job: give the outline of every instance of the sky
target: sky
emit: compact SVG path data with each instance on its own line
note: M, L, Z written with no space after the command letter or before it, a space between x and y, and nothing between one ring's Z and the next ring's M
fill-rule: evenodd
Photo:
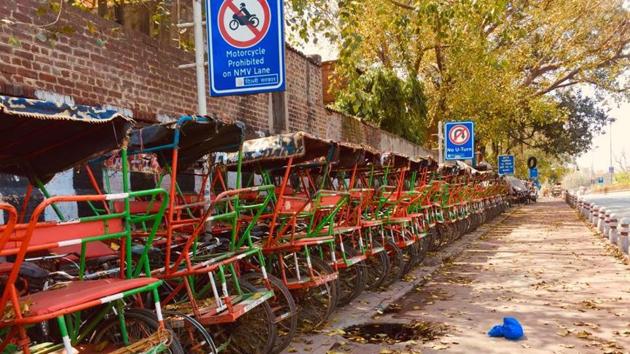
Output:
M618 107L613 107L609 113L609 115L615 118L615 122L608 128L604 134L595 137L592 149L578 158L577 161L579 168L592 168L596 171L607 171L610 160L610 140L612 132L613 167L618 168L614 155L619 155L624 149L630 158L630 137L626 136L630 133L630 103L625 102Z

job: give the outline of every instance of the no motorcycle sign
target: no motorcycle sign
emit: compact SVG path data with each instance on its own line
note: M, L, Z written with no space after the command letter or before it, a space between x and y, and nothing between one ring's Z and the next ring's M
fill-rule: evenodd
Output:
M207 0L206 6L211 20L207 22L209 55L210 95L215 96L235 95L242 94L281 91L285 90L284 34L283 5L282 0Z
M218 24L220 33L225 41L236 48L248 48L260 42L266 35L270 26L271 17L268 3L264 0L241 0L239 7L232 1L224 1L220 8L218 17L219 21Z

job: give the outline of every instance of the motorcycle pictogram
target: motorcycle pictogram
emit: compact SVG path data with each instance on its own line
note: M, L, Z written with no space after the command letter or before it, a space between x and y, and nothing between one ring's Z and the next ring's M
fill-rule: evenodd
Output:
M239 12L234 14L229 24L229 28L234 31L238 29L241 26L245 26L249 24L254 27L258 27L259 21L258 17L254 14L251 14L247 9L245 3L241 3Z

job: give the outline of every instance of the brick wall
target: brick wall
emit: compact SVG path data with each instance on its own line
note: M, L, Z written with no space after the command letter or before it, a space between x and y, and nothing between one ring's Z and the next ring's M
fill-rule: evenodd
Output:
M97 16L66 5L58 22L44 30L38 26L55 21L56 13L36 14L42 2L35 0L14 1L0 1L0 18L15 23L0 22L0 94L64 101L77 104L106 105L118 109L140 121L162 121L175 118L181 114L190 114L196 112L196 94L194 69L177 69L178 65L195 62L193 55ZM286 100L288 113L287 128L291 131L304 130L321 137L367 144L383 150L393 149L410 155L427 154L426 150L354 118L326 109L323 103L322 68L319 59L307 57L292 48L287 48L286 56L287 74ZM270 99L268 93L234 97L214 98L208 97L208 111L227 121L240 120L247 124L250 135L268 134L270 130ZM52 193L61 192L74 184L56 181ZM8 191L0 189L6 198ZM16 186L22 187L24 183L16 182Z
M43 4L38 0L0 1L0 17L15 22L14 24L0 24L0 94L51 99L61 99L79 104L112 106L132 115L136 120L147 121L163 120L196 112L194 69L177 69L178 65L192 63L194 59L192 54L164 44L141 33L124 28L113 22L66 5L59 21L47 31L37 26L54 21L57 13L37 11ZM305 130L320 136L369 144L375 147L384 146L382 140L392 141L398 139L355 119L327 110L323 105L322 68L318 59L309 58L289 47L286 54L287 70L287 86L288 130ZM269 94L259 94L234 97L214 98L208 97L208 111L227 121L238 120L244 121L252 132L263 134L269 132ZM400 143L386 145L399 147L410 154L417 152L416 146L399 139ZM66 34L52 34L61 28Z
M180 65L194 62L194 56L171 46L163 45L143 34L122 27L115 23L77 9L66 7L58 23L52 27L71 29L73 34L57 34L57 40L52 40L53 34L33 26L19 23L0 26L0 91L5 94L37 97L43 91L71 97L75 103L95 105L105 104L131 111L135 119L150 121L162 117L176 117L181 114L194 113L196 108L194 69L176 69ZM208 97L208 110L226 120L240 119L244 121L254 130L267 130L268 103L266 94L216 99ZM55 14L36 15L36 10L41 4L35 0L0 1L0 15L10 14L9 19L19 22L42 24L54 21ZM294 57L289 55L289 62Z

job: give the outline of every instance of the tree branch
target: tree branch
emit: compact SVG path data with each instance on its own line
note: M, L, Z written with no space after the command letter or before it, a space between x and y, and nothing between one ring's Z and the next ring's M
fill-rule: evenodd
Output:
M522 86L528 86L538 77L550 71L556 70L560 68L560 64L548 64L550 65L546 65L535 68L530 71L530 73L523 83Z
M395 0L387 0L394 5L402 8L408 10L414 10L416 9L412 6L407 4L405 4Z

